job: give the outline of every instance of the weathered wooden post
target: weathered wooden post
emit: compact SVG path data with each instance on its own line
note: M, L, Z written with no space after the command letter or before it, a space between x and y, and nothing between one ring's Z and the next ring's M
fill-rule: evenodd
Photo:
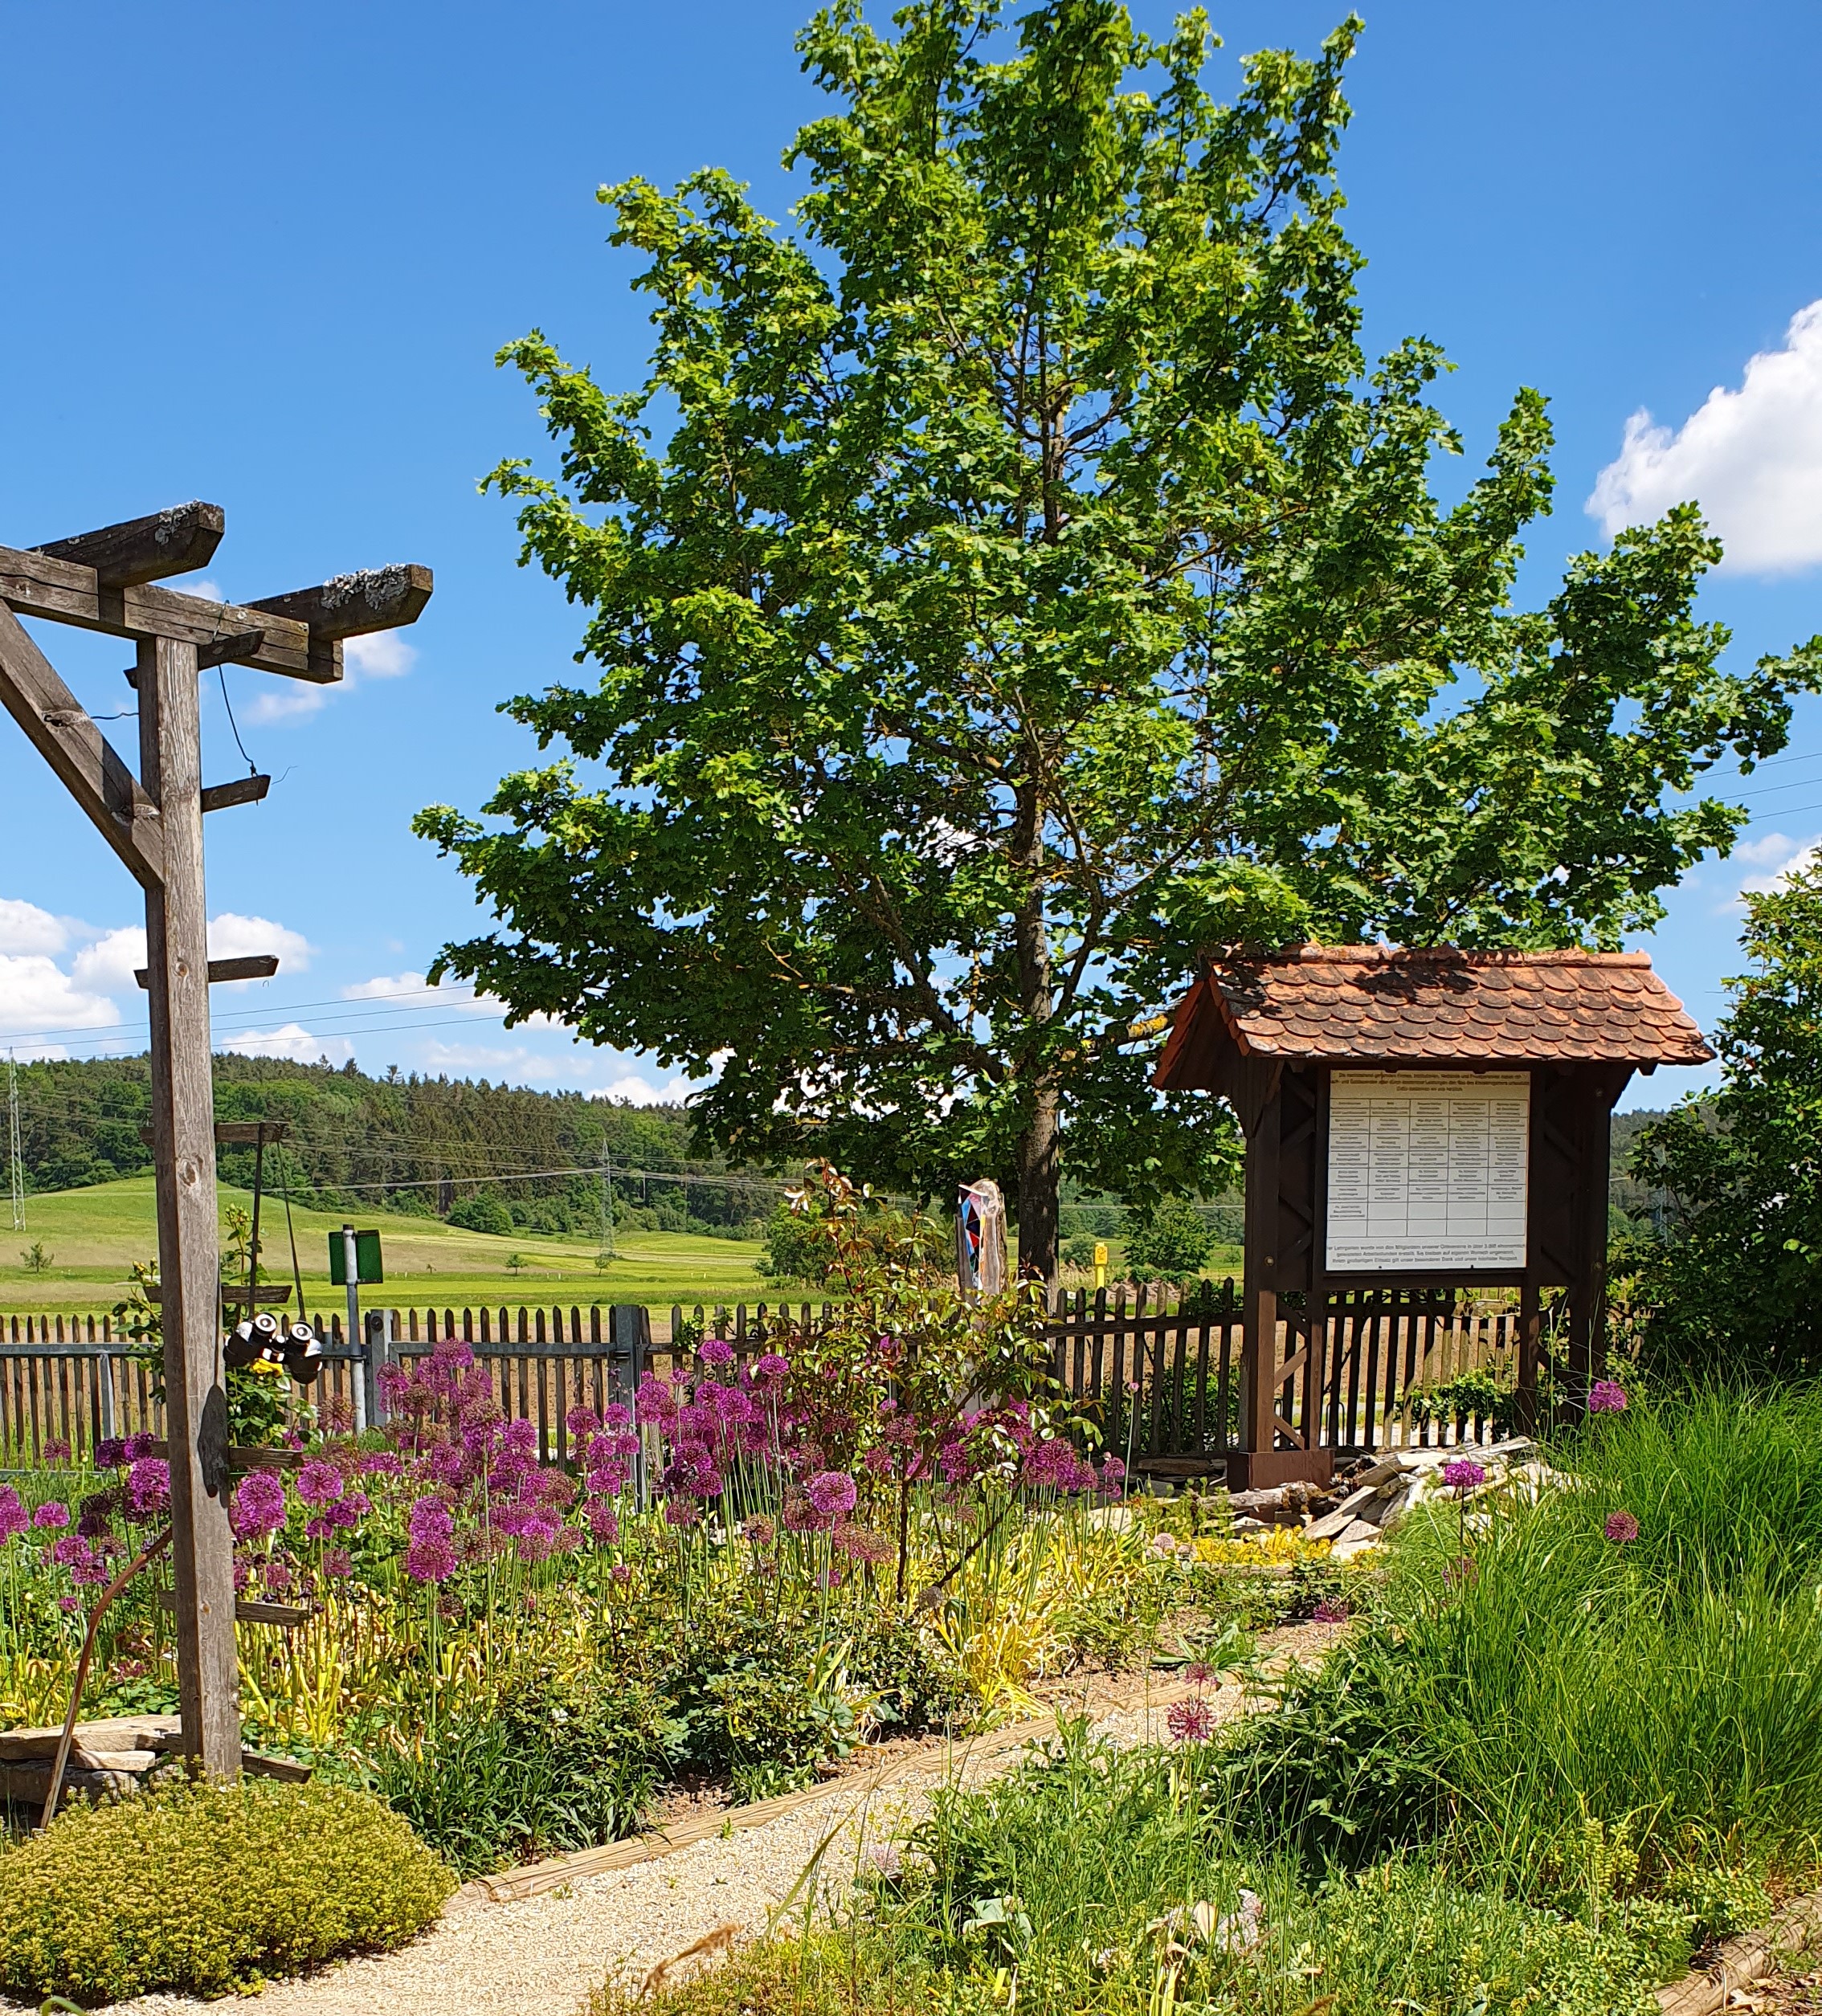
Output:
M226 522L220 508L198 502L31 550L0 547L0 700L143 888L147 929L152 1110L174 1541L176 1631L184 1748L210 1773L234 1774L240 1762L224 1376L208 985L276 971L272 958L208 961L202 814L263 798L270 780L256 777L209 789L202 785L198 670L231 662L320 684L340 679L343 639L415 621L432 592L429 570L404 566L352 575L247 608L208 602L152 585L208 564ZM138 648L130 678L139 693L140 777L133 775L16 618L21 614L131 638Z

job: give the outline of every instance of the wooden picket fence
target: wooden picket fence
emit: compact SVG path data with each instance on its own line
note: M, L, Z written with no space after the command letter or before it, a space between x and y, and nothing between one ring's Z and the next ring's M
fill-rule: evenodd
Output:
M1232 1279L1179 1288L1125 1287L1058 1296L1048 1326L1055 1376L1097 1427L1105 1448L1123 1455L1222 1455L1232 1445L1237 1418L1241 1328L1240 1292ZM1280 1395L1279 1413L1319 1443L1350 1451L1442 1439L1486 1439L1486 1422L1411 1423L1409 1395L1478 1370L1509 1386L1518 1358L1517 1311L1472 1296L1386 1292L1341 1296L1331 1308L1322 1349ZM503 1414L536 1422L545 1459L567 1459L569 1412L630 1398L636 1373L631 1354L615 1344L611 1308L591 1307L414 1308L367 1313L370 1334L390 1335L382 1349L408 1365L447 1337L465 1341L496 1387ZM143 1348L119 1334L108 1317L51 1315L0 1317L0 1467L66 1453L82 1459L104 1437L164 1432ZM709 1336L725 1338L741 1358L762 1353L788 1326L813 1326L832 1312L831 1304L705 1305L647 1310L642 1363L663 1376ZM354 1382L363 1371L337 1311L310 1319L326 1350L317 1385L297 1396L344 1427L354 1419ZM1301 1342L1304 1319L1293 1308L1281 1327L1281 1356Z

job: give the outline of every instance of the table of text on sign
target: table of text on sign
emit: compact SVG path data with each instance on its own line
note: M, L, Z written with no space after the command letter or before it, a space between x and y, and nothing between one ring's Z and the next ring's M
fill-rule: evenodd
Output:
M1330 1271L1521 1268L1526 1264L1530 1076L1526 1071L1334 1071L1330 1081L1326 1266Z

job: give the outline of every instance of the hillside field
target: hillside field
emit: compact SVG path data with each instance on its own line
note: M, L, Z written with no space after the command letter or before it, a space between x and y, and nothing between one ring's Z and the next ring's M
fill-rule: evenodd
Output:
M777 1291L753 1266L764 1250L758 1242L640 1230L623 1233L616 1242L620 1255L604 1271L597 1269L594 1240L519 1230L507 1237L469 1231L428 1218L364 1210L353 1216L357 1226L381 1230L386 1276L384 1288L363 1289L363 1300L373 1307L627 1301L656 1304L776 1300ZM154 1257L157 1245L153 1179L148 1173L92 1186L29 1196L25 1231L0 1234L0 1311L103 1313L126 1295L131 1262ZM329 1283L328 1234L338 1231L350 1214L293 1208L306 1300L312 1310L341 1308L343 1292ZM277 1280L289 1279L291 1258L283 1202L268 1196L262 1207L263 1273ZM22 1263L23 1253L40 1243L51 1259L48 1272L33 1273ZM221 1204L251 1209L251 1193L223 1185ZM516 1275L505 1263L515 1254L527 1263Z

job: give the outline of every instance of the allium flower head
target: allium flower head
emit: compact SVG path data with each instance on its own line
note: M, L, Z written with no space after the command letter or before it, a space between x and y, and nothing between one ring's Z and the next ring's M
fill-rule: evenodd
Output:
M1183 1677L1190 1685L1198 1687L1207 1686L1213 1677L1212 1671L1203 1661L1192 1661L1184 1668Z
M402 1473L402 1459L394 1451L380 1451L365 1453L360 1458L357 1467L360 1474L366 1475L397 1475Z
M1180 1742L1207 1742L1213 1732L1213 1712L1208 1703L1197 1696L1171 1703L1166 1715L1166 1725L1172 1740Z
M1594 1383L1588 1397L1587 1406L1589 1413L1617 1413L1625 1410L1628 1404L1628 1398L1623 1388L1616 1381L1604 1379Z
M1443 1466L1442 1481L1462 1496L1485 1481L1487 1473L1482 1465L1466 1459L1456 1459Z
M128 1438L124 1446L123 1461L128 1463L156 1455L158 1439L149 1432L141 1431Z
M0 1483L0 1545L4 1545L29 1528L30 1517L15 1488L10 1484Z
M331 1503L342 1496L345 1484L337 1465L318 1458L305 1463L298 1473L296 1487L298 1497L306 1504L320 1507Z
M1637 1519L1628 1511L1620 1509L1609 1516L1605 1523L1604 1529L1606 1538L1612 1543L1620 1545L1628 1545L1637 1539L1640 1530Z
M726 1341L718 1338L712 1338L705 1341L699 1349L698 1356L703 1364L717 1367L733 1363L735 1354L733 1347Z
M806 1495L817 1513L825 1519L835 1518L852 1511L858 1500L858 1488L853 1477L842 1471L824 1471L811 1477L806 1487Z
M789 1361L781 1354L775 1353L766 1353L758 1357L751 1369L755 1382L774 1386L782 1381L789 1371Z
M345 1579L351 1574L353 1567L351 1555L346 1548L335 1547L325 1550L321 1562L322 1573L332 1579Z
M428 1532L414 1534L408 1545L404 1566L407 1576L419 1582L439 1583L455 1573L457 1564L456 1552L447 1536Z
M254 1469L243 1478L236 1489L230 1522L236 1536L243 1539L256 1538L278 1531L285 1523L286 1512L284 1484L273 1471Z
M610 1580L617 1584L623 1585L629 1583L633 1580L633 1571L629 1565L621 1562L614 1565L609 1570Z
M161 1459L143 1458L131 1465L125 1485L125 1503L133 1516L141 1519L149 1518L164 1512L170 1500L169 1463Z
M1345 1600L1338 1597L1324 1596L1316 1605L1312 1613L1313 1622L1326 1623L1338 1623L1350 1621L1351 1608Z
M71 1524L71 1516L67 1505L62 1501L52 1500L41 1504L32 1515L32 1524L38 1529L59 1530Z
M125 1467L126 1443L123 1439L109 1437L100 1439L96 1446L95 1454L96 1467L100 1469L117 1468Z

